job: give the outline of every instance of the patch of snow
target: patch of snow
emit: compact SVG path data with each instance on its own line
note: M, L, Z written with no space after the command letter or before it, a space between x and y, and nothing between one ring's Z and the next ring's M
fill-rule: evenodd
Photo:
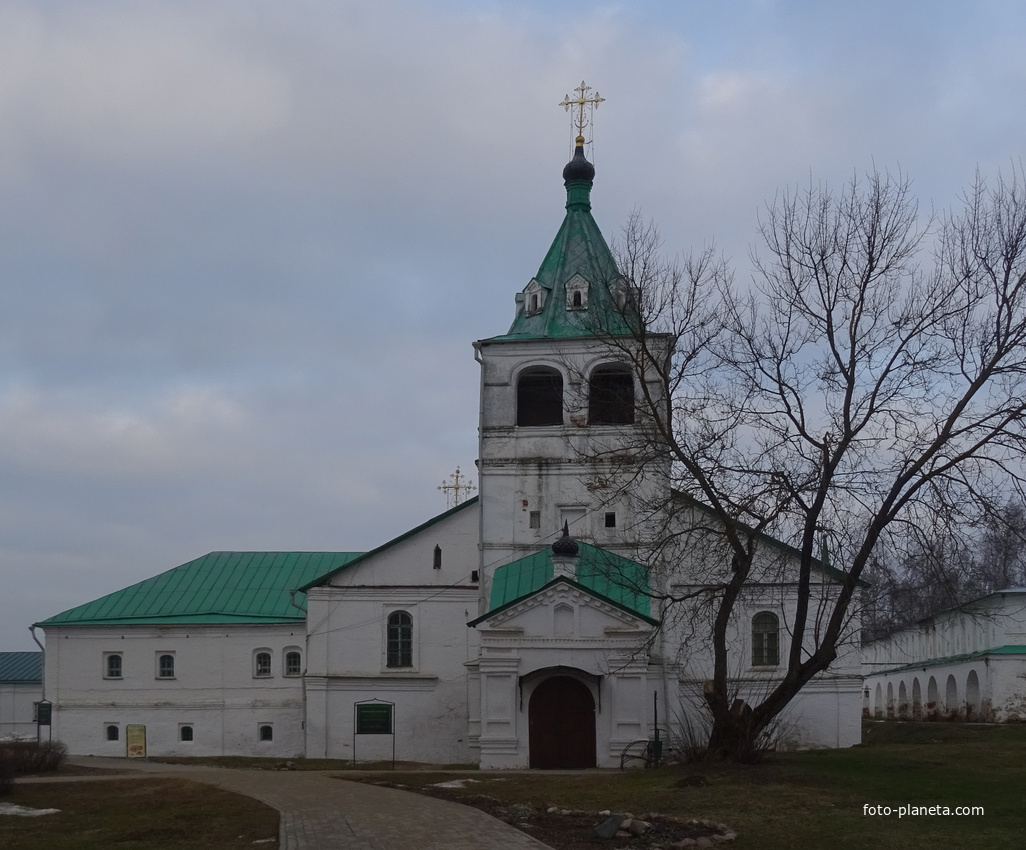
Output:
M470 783L477 783L482 780L471 779L467 778L468 779L458 779L436 784L431 787L448 788L461 788Z
M59 809L35 809L17 805L10 803L0 803L0 815L12 815L33 817L56 813L60 811Z

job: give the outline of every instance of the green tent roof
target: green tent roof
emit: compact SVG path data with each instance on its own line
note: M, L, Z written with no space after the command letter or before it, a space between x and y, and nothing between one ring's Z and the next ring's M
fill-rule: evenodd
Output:
M576 579L571 582L597 597L633 614L641 616L651 621L648 573L643 565L614 553L578 541ZM493 574L489 610L486 615L471 622L471 626L555 582L551 547L497 568Z
M493 338L497 341L539 338L561 338L630 333L610 287L623 280L608 246L591 214L590 194L594 170L584 157L583 148L579 146L564 172L567 193L566 212L563 222L534 280L544 289L545 295L543 308L532 315L522 305L507 335ZM587 309L567 309L567 284L578 275L589 283Z
M154 577L68 610L35 624L42 627L58 625L203 624L224 623L282 623L302 621L305 614L290 603L290 593L360 555L353 552L212 552ZM305 594L297 592L295 602L304 605Z

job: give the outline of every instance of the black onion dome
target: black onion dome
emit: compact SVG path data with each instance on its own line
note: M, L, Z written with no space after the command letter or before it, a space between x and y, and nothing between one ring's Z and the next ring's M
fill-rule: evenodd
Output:
M570 537L568 529L568 524L565 520L562 537L552 545L552 550L553 554L566 557L572 557L577 555L579 550L578 544Z
M576 181L593 181L595 176L595 168L586 158L584 153L583 144L579 139L573 158L563 169L563 177L565 182Z

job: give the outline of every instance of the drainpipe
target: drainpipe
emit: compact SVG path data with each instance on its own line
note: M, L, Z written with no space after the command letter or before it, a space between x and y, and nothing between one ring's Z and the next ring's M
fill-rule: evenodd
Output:
M43 653L42 699L44 702L46 699L46 688L45 665L46 658L45 647L39 640L35 632L36 625L31 625L29 629L33 639Z

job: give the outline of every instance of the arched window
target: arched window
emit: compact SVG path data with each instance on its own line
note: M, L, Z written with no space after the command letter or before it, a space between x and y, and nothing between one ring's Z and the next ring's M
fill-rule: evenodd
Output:
M779 643L778 639L779 621L775 614L768 612L760 612L752 619L752 666L777 666L779 662Z
M263 742L273 740L273 727L269 724L264 724L259 726L258 733L259 740Z
M119 741L119 727L116 725L107 725L106 728L106 741Z
M517 388L517 426L542 426L563 424L563 382L562 375L554 369L544 368L529 369L519 377Z
M182 725L180 728L180 741L186 742L190 742L194 740L194 736L193 727L190 725Z
M118 679L122 678L122 655L117 653L111 653L106 656L106 663L105 674L106 678Z
M413 641L412 618L406 611L394 611L387 618L387 639L386 666L390 668L413 667L413 662L412 641Z
M175 659L174 655L168 654L161 654L158 659L158 678L171 679L175 678Z
M285 652L285 676L294 677L302 675L302 658L300 652L294 650Z
M633 424L635 420L634 380L631 374L625 367L600 367L592 373L589 384L589 422L594 425L607 424L619 425L626 424Z
M254 675L257 677L271 677L271 666L272 662L271 653L266 651L258 651L254 657Z

